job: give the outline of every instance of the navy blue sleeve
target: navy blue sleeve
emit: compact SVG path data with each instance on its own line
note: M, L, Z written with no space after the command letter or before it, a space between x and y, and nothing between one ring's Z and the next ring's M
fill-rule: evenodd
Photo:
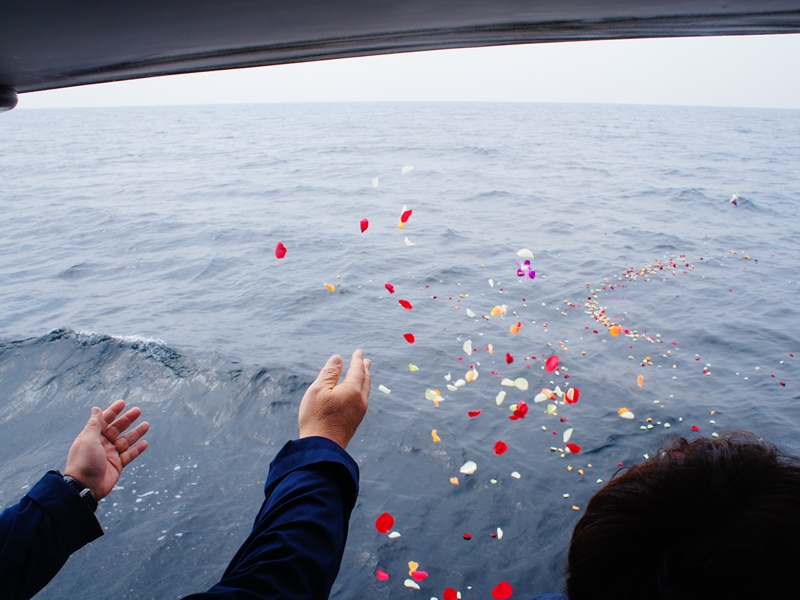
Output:
M19 503L8 508L0 515L0 580L2 587L2 597L7 600L29 599L42 589L57 573L72 553L103 534L102 529L94 515L75 490L65 483L59 473L52 471L44 475Z
M320 436L291 441L286 444L271 463L265 486L265 500L257 516L251 533L234 557L219 583L206 592L189 596L187 600L215 600L221 598L245 600L287 599L300 600L327 600L340 567L348 531L350 515L357 499L359 474L357 463L337 444Z

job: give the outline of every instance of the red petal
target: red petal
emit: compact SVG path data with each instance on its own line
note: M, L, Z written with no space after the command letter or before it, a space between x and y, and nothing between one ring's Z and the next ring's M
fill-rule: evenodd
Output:
M514 360L513 356L509 353L507 353L505 359L508 365L514 362Z
M387 282L387 283L384 284L386 289L388 290L390 294L393 294L395 292L394 287L392 284Z
M414 580L418 582L422 581L426 578L428 577L428 573L424 571L421 571L417 570L412 573L411 576Z
M508 449L508 448L507 444L502 441L498 440L495 445L494 448L494 452L499 456L505 453Z
M401 215L400 219L402 223L406 223L409 219L413 211L411 210L405 210Z
M394 518L387 512L383 512L376 520L376 528L378 532L383 533L389 533L394 524Z
M409 301L401 299L402 300L398 300L399 304L404 308L408 310L410 310L413 308L411 303Z
M528 411L528 407L526 403L524 401L520 401L517 406L517 408L515 412L520 418L524 418Z
M554 355L549 357L546 361L546 370L548 373L552 372L558 368L559 364L559 360L558 356Z
M693 424L691 428L693 432L697 432L699 431L699 427Z
M472 538L472 537L469 533L466 533L462 535L465 540L471 540Z
M405 338L407 342L412 344L415 342L415 338L413 334L411 333L408 333L404 334L404 338Z
M275 254L278 259L282 259L286 256L287 250L285 246L282 242L278 242L275 249Z
M389 574L381 570L377 569L376 570L375 574L377 578L377 579L381 581L385 581L389 579Z
M513 592L512 586L506 581L501 581L492 591L492 597L496 600L506 600L512 596Z
M369 224L369 223L368 219L364 218L363 217L360 221L360 228L362 233L368 228Z
M472 418L479 416L481 414L481 410L476 410L478 411L468 411L468 416Z
M569 388L564 395L565 401L569 404L574 404L578 401L580 394L579 390L576 388Z
M572 443L569 443L565 445L570 451L573 455L574 454L580 453L581 449L581 447L577 445Z
M443 600L457 600L457 592L455 589L451 588L446 588L443 592Z

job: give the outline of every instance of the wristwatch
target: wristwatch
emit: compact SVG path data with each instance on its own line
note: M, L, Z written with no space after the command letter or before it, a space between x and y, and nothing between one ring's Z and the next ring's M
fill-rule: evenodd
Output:
M98 503L93 496L90 489L78 480L68 475L64 475L63 480L74 489L90 509L93 513L97 510Z

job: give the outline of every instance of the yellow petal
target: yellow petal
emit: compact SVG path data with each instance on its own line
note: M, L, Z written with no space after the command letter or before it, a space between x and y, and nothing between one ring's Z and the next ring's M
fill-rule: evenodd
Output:
M639 388L643 388L644 380L644 376L640 374L637 378L637 383Z
M334 292L336 288L333 285L326 282L324 282L324 286L331 292Z
M418 569L419 565L418 563L413 561L409 561L408 563L409 571L409 575L411 575Z
M416 366L412 364L409 364L409 371L413 372L418 371L419 371L419 368Z
M431 431L432 438L434 443L438 443L442 441L441 440L438 435L436 429L435 429Z

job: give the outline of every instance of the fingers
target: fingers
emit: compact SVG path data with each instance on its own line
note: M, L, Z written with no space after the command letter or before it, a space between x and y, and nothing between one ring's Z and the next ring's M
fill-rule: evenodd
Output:
M367 373L363 356L363 350L357 349L352 355L350 363L344 383L353 385L360 390L363 390L363 387Z
M136 444L149 430L149 423L145 421L128 433L117 438L113 443L114 447L120 455Z
M123 469L147 449L149 443L145 440L140 440L124 452L119 454Z
M343 361L341 356L337 355L333 355L328 360L320 372L312 387L316 387L329 390L334 388L338 383L343 367Z
M134 407L128 411L109 425L104 433L105 437L111 442L114 443L129 426L140 417L142 412L140 408Z
M125 400L118 399L111 404L108 408L103 411L103 418L106 424L110 424L121 414L125 407Z
M370 369L372 362L370 359L364 359L364 367L365 375L361 390L362 390L362 394L365 398L369 396L371 384L371 380Z

